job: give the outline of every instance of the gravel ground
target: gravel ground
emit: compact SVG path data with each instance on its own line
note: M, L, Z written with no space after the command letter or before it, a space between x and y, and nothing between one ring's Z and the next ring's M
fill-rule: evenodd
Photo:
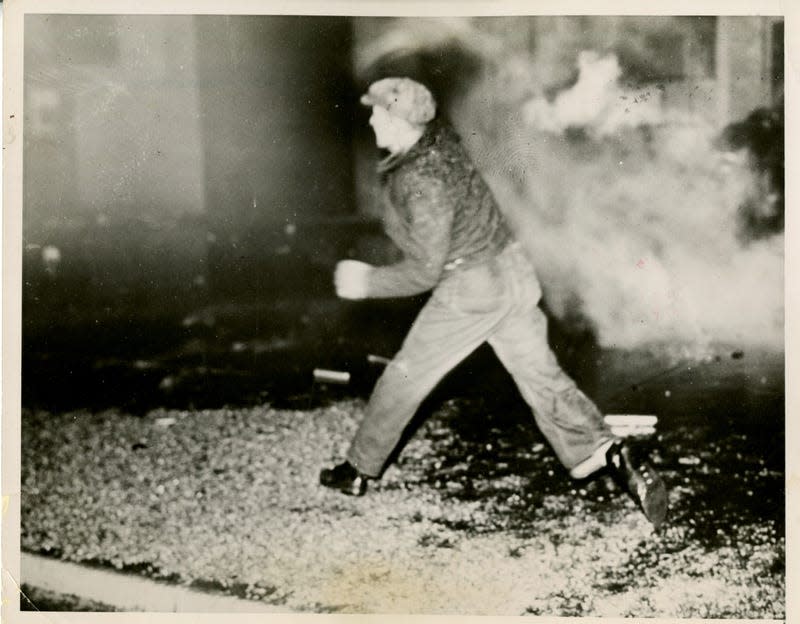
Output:
M767 454L756 428L679 425L664 431L647 443L670 486L671 520L657 534L608 477L571 482L528 418L494 412L478 399L451 400L434 406L397 461L365 497L356 500L318 487L318 469L341 457L363 411L363 400L335 400L312 410L284 410L271 407L201 410L153 410L142 416L119 411L55 413L23 411L22 549L70 560L103 565L283 606L289 611L452 614L784 618L783 440Z

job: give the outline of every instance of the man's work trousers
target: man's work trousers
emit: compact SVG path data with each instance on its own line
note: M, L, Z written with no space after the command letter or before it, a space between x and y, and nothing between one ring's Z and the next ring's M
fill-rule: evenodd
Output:
M513 243L494 258L482 264L454 272L439 284L416 319L400 350L376 384L363 419L346 457L361 473L378 477L420 404L446 374L484 342L488 341L515 381L523 397L532 409L537 424L566 468L570 469L588 458L603 444L613 437L596 406L578 388L560 367L547 342L547 319L538 306L541 292L534 270L519 244Z

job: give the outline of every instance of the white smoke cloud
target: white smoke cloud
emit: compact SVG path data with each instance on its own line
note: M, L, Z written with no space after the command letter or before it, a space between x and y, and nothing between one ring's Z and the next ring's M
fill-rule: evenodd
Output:
M659 344L683 345L701 353L713 342L783 345L783 239L780 235L744 246L737 237L737 209L755 184L745 158L722 154L713 148L714 129L698 120L680 120L662 113L659 126L648 125L648 136L631 128L627 121L612 124L613 115L575 118L560 128L583 127L589 136L575 140L551 134L556 126L536 127L539 118L507 116L502 131L482 146L473 136L474 152L491 181L501 203L536 262L551 310L564 319L579 313L592 323L602 345L628 348ZM601 92L612 100L619 91L609 87ZM552 119L567 119L566 113L555 111ZM567 97L557 102L572 106ZM600 111L610 108L600 101Z
M482 76L449 112L473 156L491 184L501 206L536 263L549 308L562 319L584 318L595 328L600 345L624 348L658 347L701 353L714 342L783 347L783 234L744 244L738 235L738 209L756 183L743 154L723 154L713 147L717 129L698 114L667 108L658 87L624 87L617 57L588 50L579 54L575 67L551 66L531 56L528 50L503 45L503 39L472 23L450 23L440 31L442 39L469 32L469 50L480 50L486 66ZM432 46L436 40L435 28L414 36L414 21L400 20L393 27L407 34L393 36L404 45ZM577 83L546 99L547 87L577 70ZM386 35L369 55L391 54L391 36Z
M593 137L600 138L613 134L622 128L661 123L663 116L660 91L655 87L635 90L622 88L618 82L622 74L617 58L612 54L603 56L592 50L581 52L578 56L578 81L573 87L558 94L552 103L542 96L533 97L523 107L523 116L526 124L537 129L553 133L561 133L570 128L586 129Z

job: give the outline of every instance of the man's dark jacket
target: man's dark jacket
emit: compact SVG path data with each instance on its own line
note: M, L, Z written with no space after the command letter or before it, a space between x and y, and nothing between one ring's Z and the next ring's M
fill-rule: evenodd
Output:
M495 255L509 243L511 234L487 185L467 154L454 130L445 122L435 120L428 124L423 135L408 152L385 159L379 167L385 203L385 231L404 254L404 259L396 264L375 268L369 273L367 297L396 297L414 295L431 289L437 285L448 272L475 265Z

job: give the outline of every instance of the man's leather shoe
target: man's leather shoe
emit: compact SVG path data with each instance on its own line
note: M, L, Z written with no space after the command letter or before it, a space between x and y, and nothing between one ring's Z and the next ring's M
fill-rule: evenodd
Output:
M666 516L668 504L667 490L663 481L647 460L635 461L632 457L630 448L626 443L618 441L611 445L606 454L608 466L627 489L632 498L642 510L649 521L657 528L662 524Z
M348 495L357 496L361 496L365 494L369 477L362 474L353 466L349 462L345 461L330 469L323 469L320 473L320 482L323 486L340 491Z

